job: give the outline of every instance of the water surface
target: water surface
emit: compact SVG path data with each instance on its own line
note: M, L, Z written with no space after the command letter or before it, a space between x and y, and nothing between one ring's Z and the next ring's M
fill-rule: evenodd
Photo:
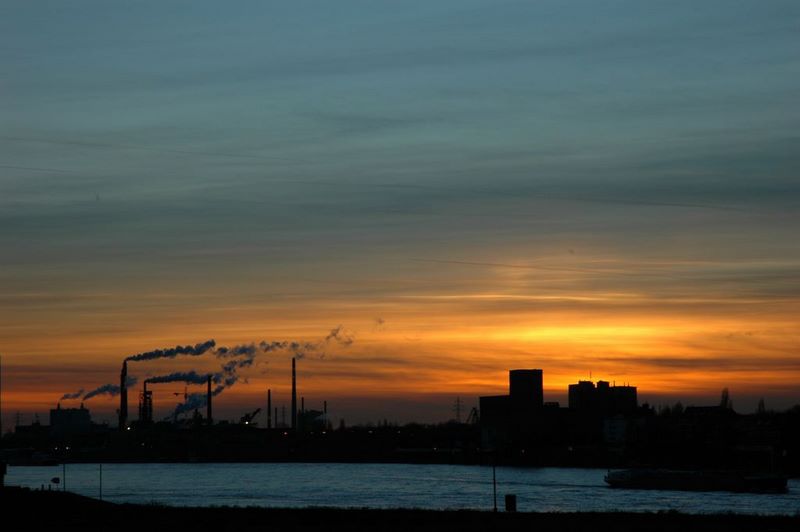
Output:
M434 465L387 464L329 464L279 463L233 464L103 464L102 469L102 496L111 502L156 503L180 506L215 506L219 505L281 507L329 506L343 507L453 509L491 509L493 505L492 472L491 467ZM759 514L800 514L800 479L790 480L787 494L747 494L720 492L687 492L648 490L612 490L603 483L603 469L529 468L497 467L498 504L502 510L504 493L517 494L519 511L652 511L675 510L688 513L706 513L729 512ZM96 498L100 493L100 464L70 464L66 466L66 489ZM47 486L51 478L64 476L62 466L44 467L21 467L9 467L6 484L33 487Z

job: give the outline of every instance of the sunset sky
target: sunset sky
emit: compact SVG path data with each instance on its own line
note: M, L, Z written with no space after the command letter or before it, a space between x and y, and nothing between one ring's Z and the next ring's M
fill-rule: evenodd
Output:
M299 361L300 394L312 408L328 400L335 420L446 421L457 396L472 407L478 396L505 392L509 368L543 368L546 400L566 401L566 384L590 377L638 386L640 402L713 404L727 386L737 410L748 413L762 396L770 408L800 404L800 3L795 0L671 2L528 0L213 2L207 0L118 2L7 0L0 5L0 336L4 431L11 427L15 413L46 415L62 394L118 382L121 359L140 352L215 339L220 346L281 339L319 342L339 324L353 343L330 341ZM216 403L219 414L233 419L263 404L267 386L288 407L290 349L261 356ZM138 378L179 370L212 371L219 363L211 356L131 365ZM160 385L155 396L156 416L169 414L183 385ZM97 420L114 420L115 399L100 396L86 402Z

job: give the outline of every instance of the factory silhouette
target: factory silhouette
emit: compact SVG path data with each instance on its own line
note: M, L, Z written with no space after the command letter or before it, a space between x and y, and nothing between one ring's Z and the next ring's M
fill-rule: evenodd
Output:
M272 403L272 390L266 390L265 403L235 422L213 419L214 398L226 385L219 375L184 374L173 378L205 384L205 394L186 394L184 402L195 407L187 418L153 419L153 394L148 384L173 381L171 376L146 378L139 393L138 418L129 420L129 358L123 362L119 388L118 426L92 423L88 408L52 408L49 425L18 423L14 432L2 436L3 460L19 464L108 461L144 462L161 461L313 461L484 464L493 463L529 466L617 467L642 465L672 467L696 467L776 469L800 473L800 405L783 412L771 412L760 406L758 413L744 415L734 412L726 389L718 405L655 407L638 403L637 387L600 381L580 381L568 386L568 406L544 401L542 369L510 369L508 395L482 396L464 423L459 417L446 423L396 425L387 422L357 426L331 426L326 400L321 410L306 409L304 396L298 399L297 358L292 358L291 404L288 415ZM259 425L255 418L265 409L265 424Z
M271 389L267 389L266 416L266 429L283 427L294 430L298 429L298 419L304 427L310 423L322 423L327 426L327 400L323 404L323 411L305 410L305 399L301 396L299 413L297 407L297 386L296 357L291 358L292 368L291 407L290 415L291 424L287 426L284 411L283 418L279 425L277 405L273 411ZM139 395L138 419L136 425L141 427L153 424L153 392L147 388L148 383L158 382L157 379L149 378L144 381L142 390ZM120 395L118 421L118 430L123 431L131 428L128 422L128 386L127 359L124 363L120 375ZM195 412L194 421L202 420L201 422L209 426L213 425L213 412L212 408L214 393L212 373L205 376L207 390L205 396L205 408L206 414L204 419L196 408ZM251 413L243 415L240 422L247 425L263 410L259 407ZM173 423L177 423L177 415L174 415ZM189 399L185 393L184 400Z

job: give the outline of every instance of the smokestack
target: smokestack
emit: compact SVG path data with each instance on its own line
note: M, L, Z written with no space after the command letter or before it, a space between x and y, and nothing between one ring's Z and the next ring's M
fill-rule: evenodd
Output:
M267 428L270 429L272 428L272 418L271 393L271 389L268 389L267 398Z
M296 430L297 418L297 405L296 382L296 361L294 357L292 359L292 384L291 407L291 428Z
M140 395L139 404L139 421L140 425L143 425L152 423L153 406L152 401L152 392L147 389L148 380L145 380L143 386L143 390Z
M128 410L127 391L127 359L123 364L120 377L120 400L119 423L119 430L123 431L126 430Z
M212 412L212 376L208 374L207 381L207 423L210 427L213 423Z
M304 402L304 397L301 397L301 405L300 410L301 414L303 414L305 413Z
M327 415L327 401L324 401L323 404L323 414Z

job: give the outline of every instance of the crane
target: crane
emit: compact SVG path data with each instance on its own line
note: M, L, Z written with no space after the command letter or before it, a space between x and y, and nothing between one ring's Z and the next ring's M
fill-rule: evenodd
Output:
M243 416L240 419L240 424L248 425L251 424L252 420L256 417L261 410L261 408L257 408L256 410L251 413L247 413Z

